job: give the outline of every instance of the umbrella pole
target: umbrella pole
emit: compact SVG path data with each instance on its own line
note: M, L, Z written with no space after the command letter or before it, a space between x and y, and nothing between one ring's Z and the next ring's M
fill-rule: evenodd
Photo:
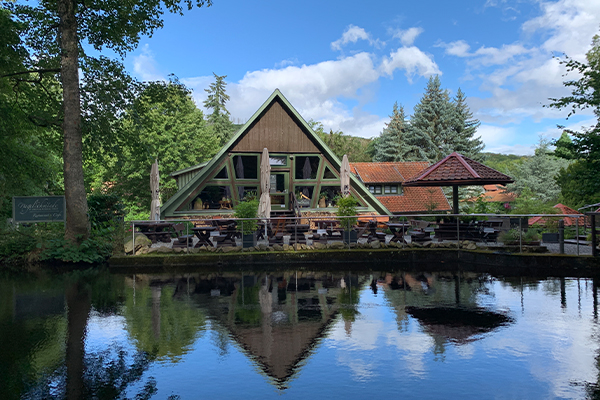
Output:
M455 214L459 214L459 209L458 190L458 185L453 185L453 213Z

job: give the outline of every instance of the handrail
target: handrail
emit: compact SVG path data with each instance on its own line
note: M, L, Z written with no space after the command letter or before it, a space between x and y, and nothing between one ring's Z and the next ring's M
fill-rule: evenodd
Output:
M294 191L290 192L290 200L292 207L292 209L294 212L295 217L297 218L301 217L301 210L298 203L297 199L294 192L292 192Z

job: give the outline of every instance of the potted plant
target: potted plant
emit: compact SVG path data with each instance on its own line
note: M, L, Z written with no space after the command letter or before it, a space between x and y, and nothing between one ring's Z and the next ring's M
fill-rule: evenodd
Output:
M338 210L336 215L339 217L355 217L353 218L340 218L340 225L344 230L344 240L346 243L357 242L357 235L356 231L352 229L354 225L356 225L358 221L358 218L356 218L357 212L357 206L358 204L355 198L351 196L345 197L338 197L336 204Z
M326 208L327 204L326 205L327 193L324 191L322 191L319 195L319 199L318 204L319 208Z
M234 216L237 218L254 218L251 220L238 221L238 226L241 230L242 234L242 243L244 248L255 246L255 242L257 227L257 217L259 201L254 197L247 198L237 204L235 208Z

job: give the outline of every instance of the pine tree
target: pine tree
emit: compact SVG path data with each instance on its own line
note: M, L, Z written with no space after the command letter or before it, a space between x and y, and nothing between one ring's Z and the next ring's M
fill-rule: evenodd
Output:
M454 136L454 129L455 111L447 90L441 89L441 82L437 75L429 78L425 94L415 108L405 140L410 149L405 161L414 161L425 160L431 162L436 162L453 151L452 141Z
M406 128L405 116L403 107L396 102L393 108L393 113L390 117L391 119L389 123L387 123L375 145L375 153L373 159L376 162L381 162L400 161L402 157L402 152L405 147L403 138Z
M480 137L475 137L476 132L481 123L478 119L473 119L473 115L466 103L466 98L463 91L459 88L453 102L454 109L455 113L453 125L455 134L451 142L451 147L456 151L468 157L477 161L483 161L484 157L482 153L485 146Z
M219 137L221 145L225 144L230 138L233 133L233 124L230 119L230 114L226 107L226 103L230 98L226 93L225 89L227 84L224 80L227 76L225 75L219 76L214 73L215 82L210 84L209 88L204 90L209 94L207 98L203 103L206 109L212 109L212 113L208 115L207 119L212 128L215 135Z

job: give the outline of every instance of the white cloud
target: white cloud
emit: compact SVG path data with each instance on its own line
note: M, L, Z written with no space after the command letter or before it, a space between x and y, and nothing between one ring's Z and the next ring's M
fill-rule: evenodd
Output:
M399 30L393 33L393 37L398 38L403 46L411 46L419 35L423 32L423 28L417 27L412 27L406 30Z
M541 1L539 5L541 12L539 16L531 19L522 24L525 41L533 38L532 43L536 43L538 36L545 38L541 44L534 46L518 42L495 47L483 46L472 52L470 45L463 40L437 45L445 48L445 54L467 59L468 70L464 74L471 79L477 70L477 77L481 80L480 91L489 92L491 96L483 98L470 98L471 108L484 123L518 123L529 117L538 122L546 118L565 118L568 112L544 107L551 102L548 98L559 98L569 93L562 83L567 79L577 79L576 75L564 77L565 69L553 55L565 53L576 59L582 59L590 46L592 36L596 33L600 24L600 1L578 0L560 0L551 2ZM497 2L488 2L487 6L501 5ZM580 114L589 114L588 110Z
M148 44L145 44L142 49L141 53L133 58L133 64L134 72L141 80L146 81L152 81L165 80L164 75L159 72L158 69L157 64L151 51Z
M391 76L396 69L406 70L405 74L409 82L412 82L412 77L416 75L424 76L428 76L436 74L441 75L442 73L433 59L433 56L427 54L415 46L409 47L402 47L391 53L389 57L384 57L381 63L380 70L384 73Z
M354 25L349 25L347 29L343 33L341 38L331 43L331 49L341 51L343 46L349 43L355 43L361 40L368 41L370 45L378 46L381 45L381 41L372 39L371 35L367 33L364 29Z

